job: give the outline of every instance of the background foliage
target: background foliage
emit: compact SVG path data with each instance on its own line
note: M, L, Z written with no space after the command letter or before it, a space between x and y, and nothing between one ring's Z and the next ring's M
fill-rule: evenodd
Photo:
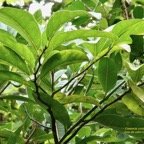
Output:
M144 4L143 0L133 0L129 1L123 0L74 0L67 0L60 2L52 1L44 1L43 5L52 2L53 4L50 17L44 17L41 10L37 10L33 15L28 11L32 1L26 1L20 5L7 0L2 2L0 13L0 144L39 144L43 143L48 144L85 144L107 143L134 144L132 143L144 144L143 136L144 132L144 79L144 50L143 45L144 23L143 19L144 15Z

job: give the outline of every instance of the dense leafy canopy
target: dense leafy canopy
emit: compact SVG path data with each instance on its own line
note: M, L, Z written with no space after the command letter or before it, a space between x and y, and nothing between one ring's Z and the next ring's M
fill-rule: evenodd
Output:
M143 137L144 131L144 44L143 40L144 30L144 4L143 0L88 0L65 0L61 2L52 1L53 5L50 17L43 17L41 9L32 14L28 11L32 0L26 0L23 6L13 5L14 0L9 1L7 0L2 2L0 10L0 144L7 144L15 143L20 144L38 144L42 143L47 144L93 144L101 142L104 143L119 143L123 144L127 141L129 144L138 143L144 143ZM44 6L50 1L44 0Z

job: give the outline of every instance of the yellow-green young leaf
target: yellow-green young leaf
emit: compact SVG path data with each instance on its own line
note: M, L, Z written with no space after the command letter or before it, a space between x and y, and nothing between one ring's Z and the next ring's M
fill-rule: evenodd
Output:
M2 80L9 81L13 81L17 82L21 84L23 84L27 86L30 86L28 82L20 75L16 73L2 70L0 70L0 77L1 75L0 79Z
M128 108L130 110L134 113L141 116L144 116L144 111L143 102L137 98L138 97L131 93L129 94L128 94L122 98L122 101Z
M40 9L38 10L34 13L34 16L36 20L39 24L42 24L43 17L42 16L42 11Z
M144 74L144 64L141 65L137 67L130 63L126 62L125 61L125 66L132 80L136 83L140 81Z
M55 12L49 20L47 26L46 31L48 40L55 35L55 34L60 27L65 23L75 18L75 17L84 16L90 16L90 14L85 11L79 10L74 11L64 10L60 10L62 11Z
M3 43L3 44L11 49L26 61L31 68L34 68L35 62L34 56L33 55L29 48L22 44L15 41L15 38L7 32L3 30L0 30L0 42Z
M103 88L106 93L114 87L116 83L117 77L117 71L114 61L107 57L102 58L99 62L98 71L98 77L101 84Z
M41 73L41 78L43 78L47 73L48 75L48 72L59 66L64 66L77 63L87 61L88 59L85 53L82 52L78 50L64 50L62 51L58 52L60 53L56 53L46 61L42 68Z
M13 66L20 70L21 71L22 71L27 74L29 75L30 73L26 64L24 60L17 54L12 50L1 45L0 46L0 63L6 64L12 66Z
M0 11L0 21L10 26L16 30L24 37L35 50L35 51L40 48L41 42L41 37L40 30L36 21L32 15L26 11L19 9L14 8L10 8L6 7L8 8L1 8Z
M97 106L100 106L99 102L94 98L89 96L75 95L71 95L69 96L59 100L62 104L67 104L76 102L80 102L93 104Z
M135 95L144 102L144 92L141 88L136 85L131 81L129 80L128 82L130 87L131 87L132 90Z
M117 38L115 35L109 32L106 32L94 30L75 30L73 31L65 32L55 35L51 40L49 44L49 46L47 52L48 54L52 49L56 48L62 44L75 39L79 39L91 37L104 37L109 38L113 40Z
M67 111L63 105L59 103L59 102L48 95L43 93L40 93L41 99L49 106L46 108L50 107L56 120L57 120L62 123L65 127L68 127L70 123L70 119Z

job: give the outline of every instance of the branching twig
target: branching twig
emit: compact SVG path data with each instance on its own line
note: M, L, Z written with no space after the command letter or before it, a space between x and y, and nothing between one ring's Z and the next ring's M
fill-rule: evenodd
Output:
M127 7L125 3L125 0L121 0L122 6L124 11L125 17L128 21L129 18L129 15L127 9Z

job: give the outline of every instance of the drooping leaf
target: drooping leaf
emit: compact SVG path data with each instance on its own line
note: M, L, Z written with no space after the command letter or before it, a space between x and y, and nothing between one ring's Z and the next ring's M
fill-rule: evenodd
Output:
M0 70L1 81L2 80L9 81L9 80L17 82L21 84L23 84L29 86L30 86L26 80L20 75L16 73L2 70Z
M62 94L62 96L60 95L56 95L55 99L57 99L63 104L67 104L76 102L80 102L93 104L99 106L100 106L99 102L94 98L89 96L76 95L75 93L75 95L71 95L66 97L65 95L65 98Z
M15 38L11 36L13 35L7 34L9 33L3 30L0 30L0 42L4 44L4 45L8 47L14 51L28 63L29 66L33 68L35 64L35 60L33 55L29 48L22 44L17 42L14 40Z
M117 77L117 70L115 64L110 58L106 57L102 58L99 62L98 73L99 80L103 88L106 93L114 87L116 83Z
M129 81L129 86L130 86L134 94L140 99L142 99L140 100L144 102L144 91L139 87L131 81L129 79L128 83Z
M53 55L46 61L42 68L41 73L41 78L45 76L48 72L59 66L63 66L72 64L81 62L89 60L88 59L86 55L84 55L86 54L78 50L64 50L59 52L58 52Z
M29 75L29 71L27 66L24 60L12 50L1 45L0 46L0 63L4 64L3 63L11 66L11 65L15 67L21 71L22 71Z
M90 16L90 14L89 14L85 11L79 10L75 11L63 10L61 11L59 11L53 14L51 18L50 18L48 23L47 26L46 31L48 40L53 36L54 36L57 30L65 23L76 17L81 16Z
M5 99L12 100L16 100L20 101L27 102L34 104L36 104L34 103L36 102L31 99L26 97L13 95L8 95L6 96L0 96L0 99Z
M32 15L26 11L20 9L12 8L4 7L6 8L1 8L0 11L0 21L1 21L6 24L12 27L18 31L29 43L35 50L35 51L40 48L41 42L41 37L40 30L36 22L36 21Z
M144 110L143 103L140 99L139 101L136 95L135 97L135 95L131 93L132 94L128 94L122 98L122 101L128 108L129 109L134 113L141 116L144 116Z
M48 50L47 53L53 49L56 48L62 44L75 39L81 39L91 37L104 37L109 38L113 40L116 39L116 35L112 34L112 33L100 31L94 30L75 30L73 31L65 32L55 35L51 40L49 44Z

